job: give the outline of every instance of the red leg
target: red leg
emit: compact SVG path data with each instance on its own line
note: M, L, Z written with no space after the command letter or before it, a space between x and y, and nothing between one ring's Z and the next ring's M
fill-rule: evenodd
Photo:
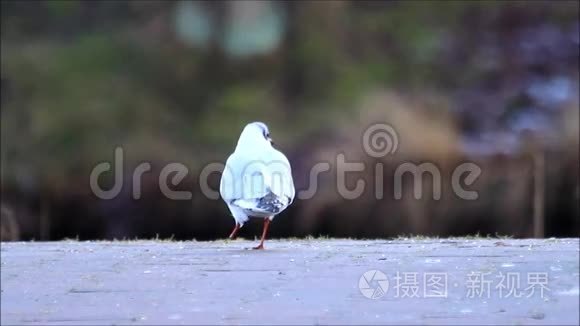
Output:
M270 222L270 220L269 218L265 218L264 221L263 231L260 243L258 246L253 248L253 249L257 250L264 249L264 244L263 246L267 233Z
M229 237L229 239L233 240L233 238L234 240L239 229L240 228L238 223L236 222L235 226Z

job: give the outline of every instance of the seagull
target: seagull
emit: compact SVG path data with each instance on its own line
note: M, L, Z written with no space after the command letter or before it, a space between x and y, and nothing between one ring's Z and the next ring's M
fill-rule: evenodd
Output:
M262 218L264 222L260 244L252 249L264 249L264 243L270 222L293 202L295 194L295 190L293 182L290 163L284 154L273 147L273 143L267 125L261 122L253 122L246 125L241 133L234 151L227 159L220 183L220 195L227 205L235 221L235 226L229 237L234 240L238 231L250 218Z

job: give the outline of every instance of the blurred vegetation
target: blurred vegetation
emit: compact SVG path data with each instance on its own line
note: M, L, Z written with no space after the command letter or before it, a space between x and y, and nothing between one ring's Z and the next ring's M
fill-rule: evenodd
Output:
M294 165L298 189L307 187L308 167L341 151L360 156L362 128L378 120L392 124L401 135L401 150L388 164L408 160L440 162L446 168L463 159L488 163L479 187L484 195L477 203L460 203L456 200L371 203L368 198L343 204L339 197L322 193L309 201L297 202L273 229L273 236L320 234L355 236L392 236L402 233L459 234L496 231L530 237L532 172L528 168L529 147L547 154L546 215L548 235L579 235L578 202L578 102L579 10L577 1L222 1L200 2L170 1L1 1L1 170L4 231L16 219L19 237L54 239L79 235L83 238L161 235L205 239L225 236L231 223L223 203L195 196L193 203L174 203L163 200L155 189L155 172L150 178L151 195L145 202L134 202L128 193L107 204L91 196L87 178L98 162L112 161L115 146L123 146L128 168L145 160L158 165L176 160L188 166L191 173L185 188L197 191L197 173L207 162L225 161L245 123L260 120L269 124L273 137ZM458 218L465 226L455 228Z

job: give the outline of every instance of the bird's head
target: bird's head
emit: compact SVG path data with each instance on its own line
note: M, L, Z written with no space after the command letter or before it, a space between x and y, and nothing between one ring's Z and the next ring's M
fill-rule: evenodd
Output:
M267 125L262 122L252 122L245 126L242 132L238 141L238 146L242 145L255 146L262 146L266 145L271 146L274 144L270 136L270 133Z

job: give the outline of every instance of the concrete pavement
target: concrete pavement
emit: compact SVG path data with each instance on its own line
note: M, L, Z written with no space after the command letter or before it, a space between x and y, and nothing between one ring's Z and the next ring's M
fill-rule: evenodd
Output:
M1 325L104 324L108 325L169 324L518 324L579 324L579 239L520 240L508 239L408 239L363 241L331 239L307 239L303 240L268 240L264 251L245 250L258 242L246 240L202 242L139 241L93 242L64 241L60 242L8 242L1 245Z

